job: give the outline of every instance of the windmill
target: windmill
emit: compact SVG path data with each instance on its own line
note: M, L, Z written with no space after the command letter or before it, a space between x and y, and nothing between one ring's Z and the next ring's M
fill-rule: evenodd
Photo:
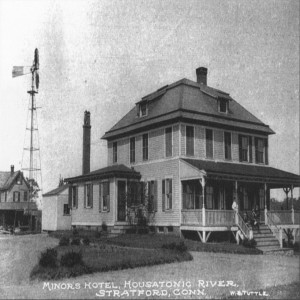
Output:
M29 175L27 176L30 186L30 201L33 201L37 196L41 186L42 186L41 168L39 148L38 126L37 119L37 114L36 99L35 95L38 94L39 84L39 56L38 49L35 49L34 54L34 58L32 66L13 66L12 77L16 77L32 73L31 74L31 90L27 91L30 96L28 108L30 113L27 120L26 132L29 132L29 141L26 148L25 142L26 138L26 134L25 133L22 161L22 171L24 171ZM24 167L24 159L25 151L29 151L29 166ZM40 179L38 179L38 172L40 176Z

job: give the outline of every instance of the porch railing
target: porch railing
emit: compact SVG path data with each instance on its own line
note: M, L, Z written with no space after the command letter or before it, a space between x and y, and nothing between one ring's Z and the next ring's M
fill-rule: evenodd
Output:
M300 211L294 211L294 224L300 224Z
M292 216L292 212L290 211L284 211L281 210L277 211L270 211L267 213L268 217L268 222L270 219L272 223L276 225L279 224L293 224Z
M234 225L235 223L234 211L230 210L205 210L206 227L207 226L226 225Z
M238 213L236 213L236 220L237 224L245 237L249 239L253 238L253 234L252 234L251 230L244 221L240 214Z
M267 212L266 214L267 220L267 224L269 228L272 232L273 234L278 240L280 244L281 249L283 245L282 240L282 229L277 227L276 223L274 221L274 214L271 212Z
M235 222L234 211L230 210L215 210L197 209L183 209L182 212L182 224L187 225L210 226L231 226L235 224Z

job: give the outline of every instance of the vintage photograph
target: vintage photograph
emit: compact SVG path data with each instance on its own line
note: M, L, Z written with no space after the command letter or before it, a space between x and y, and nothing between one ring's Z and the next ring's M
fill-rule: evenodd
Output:
M300 270L299 53L299 0L60 0L0 0L0 299L300 299Z

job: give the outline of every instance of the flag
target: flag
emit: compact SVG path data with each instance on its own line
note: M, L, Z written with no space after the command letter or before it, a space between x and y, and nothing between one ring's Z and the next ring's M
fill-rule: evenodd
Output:
M31 67L18 66L14 66L12 72L12 77L22 76L23 75L31 73Z

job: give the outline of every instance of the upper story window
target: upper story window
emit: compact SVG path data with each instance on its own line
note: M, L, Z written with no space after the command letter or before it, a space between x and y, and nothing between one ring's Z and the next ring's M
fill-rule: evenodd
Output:
M189 156L194 156L194 127L192 126L186 126L186 155Z
M117 163L117 142L114 142L113 145L113 163Z
M208 158L212 158L213 156L213 131L210 129L206 129L206 157Z
M130 138L130 163L134 163L135 161L135 137L131 137L133 138Z
M239 160L242 162L252 162L252 138L251 136L239 135Z
M218 102L218 106L219 112L223 113L227 113L228 111L228 100L223 99L219 99Z
M148 160L148 134L143 134L142 139L142 144L143 156L143 160Z
M255 138L255 162L258 163L263 163L268 164L268 146L267 139L259 138Z
M146 101L139 103L138 106L138 116L140 117L147 116L148 114L148 105Z
M231 160L232 156L231 158L231 133L229 132L224 132L224 147L225 159L230 160Z
M20 192L18 191L14 191L13 194L13 202L20 202Z
M24 191L23 197L23 201L26 202L28 201L28 192L26 191Z
M84 199L85 207L88 208L92 208L93 206L93 185L91 184L86 184L84 187Z
M172 155L172 127L170 127L165 129L165 153L166 157L171 157Z

